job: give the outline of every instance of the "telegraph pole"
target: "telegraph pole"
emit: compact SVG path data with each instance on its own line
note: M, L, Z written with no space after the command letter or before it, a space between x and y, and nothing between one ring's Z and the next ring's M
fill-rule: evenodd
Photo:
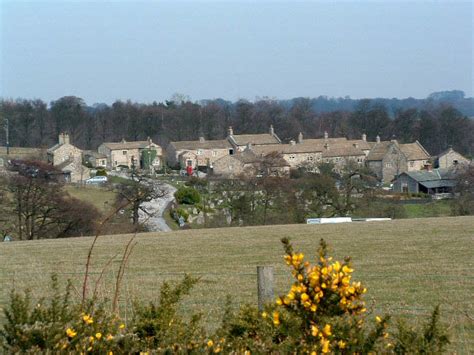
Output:
M9 120L8 118L4 119L6 120L5 128L6 134L6 143L7 155L9 155Z

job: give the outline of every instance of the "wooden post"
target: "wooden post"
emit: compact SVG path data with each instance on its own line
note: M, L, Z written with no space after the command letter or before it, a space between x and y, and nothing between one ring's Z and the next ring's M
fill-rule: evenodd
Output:
M265 304L273 301L274 295L273 290L274 276L273 271L273 267L269 266L257 266L257 271L258 293L258 308L261 312L263 309Z

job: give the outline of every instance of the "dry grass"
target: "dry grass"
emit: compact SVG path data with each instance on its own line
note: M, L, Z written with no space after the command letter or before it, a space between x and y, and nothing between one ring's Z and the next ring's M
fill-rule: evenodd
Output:
M291 237L296 248L312 257L320 238L325 238L334 249L336 258L352 255L355 270L355 279L363 281L369 289L368 298L377 304L376 312L387 311L393 314L401 314L416 322L427 317L435 304L441 303L443 320L448 324L450 333L455 343L452 350L461 353L474 352L474 309L472 295L474 291L473 255L474 239L474 217L453 217L447 218L401 220L397 221L314 226L301 225L195 230L157 234L153 233L141 234L124 277L121 305L122 312L126 316L132 299L156 299L162 280L177 280L186 272L202 278L184 307L203 312L210 328L217 321L226 295L231 295L235 303L256 303L256 265L271 265L275 267L277 293L284 293L290 280L289 274L282 261L283 251L279 241L282 236ZM64 240L49 240L30 242L0 243L0 283L3 287L0 293L0 306L4 305L8 297L8 291L13 287L21 289L29 286L37 296L45 293L50 273L57 272L63 279L72 278L79 289L87 253L92 238L76 238ZM100 236L93 258L93 278L97 275L109 258L122 250L130 235ZM113 290L113 278L121 261L116 260L104 279L101 295L111 297Z

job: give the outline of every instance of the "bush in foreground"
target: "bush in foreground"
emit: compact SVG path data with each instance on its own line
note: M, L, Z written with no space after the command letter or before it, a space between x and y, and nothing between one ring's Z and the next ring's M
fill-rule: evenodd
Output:
M42 300L33 306L28 292L21 294L12 292L9 306L4 311L7 321L0 333L0 339L3 349L8 352L62 352L95 354L156 353L236 353L240 354L263 353L351 354L384 353L390 354L439 353L444 351L449 341L439 321L439 308L435 309L429 322L421 328L415 328L401 321L388 333L390 316L367 316L363 297L367 290L361 283L352 279L353 270L349 259L335 261L328 255L325 241L321 242L316 262L312 264L305 260L302 253L295 252L288 239L283 239L286 263L290 268L294 281L289 291L260 313L254 306L245 305L232 312L230 301L223 312L222 324L210 335L203 327L200 314L180 315L179 305L198 280L187 276L173 287L168 282L162 285L159 302L140 303L135 301L132 318L126 326L118 315L108 310L105 302L90 300L77 304L70 299L72 285L68 284L63 295L59 290L57 278L53 277L52 287L53 295L48 301Z

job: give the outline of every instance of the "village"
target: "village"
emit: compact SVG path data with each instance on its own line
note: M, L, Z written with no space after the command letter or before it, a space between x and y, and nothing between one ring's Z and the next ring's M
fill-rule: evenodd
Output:
M0 148L0 169L5 169L10 161L17 159L39 158L48 162L62 171L66 182L78 184L86 183L99 170L114 171L127 170L132 168L150 173L179 171L181 175L195 175L226 179L267 175L271 176L290 177L290 171L303 167L317 171L318 165L324 163L331 164L336 172L349 165L368 168L383 186L388 186L396 192L436 194L453 192L456 168L470 163L470 160L450 148L436 156L431 156L419 141L403 144L394 139L383 141L378 135L373 143L368 141L364 133L359 139L348 139L344 137L330 137L326 131L323 138L305 138L301 131L295 139L283 144L271 125L267 133L253 134L234 134L233 128L229 126L227 138L220 140L206 140L204 136L194 141L182 141L170 142L165 149L150 139L138 141L103 142L96 151L78 149L71 141L68 133L60 133L57 144L47 149L46 154L39 149L21 148Z

